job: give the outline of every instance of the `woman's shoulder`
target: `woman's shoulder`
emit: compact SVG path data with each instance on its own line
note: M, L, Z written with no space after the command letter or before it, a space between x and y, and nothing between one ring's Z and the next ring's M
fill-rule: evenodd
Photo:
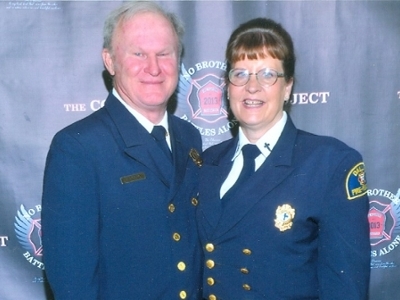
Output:
M298 130L298 141L300 141L304 143L308 143L314 146L319 146L330 147L340 149L352 149L351 147L344 142L335 137L331 136L323 135L319 135L309 132L301 130Z
M343 141L337 138L332 136L318 135L308 132L299 129L296 142L296 152L299 152L311 154L315 154L319 153L320 156L332 158L342 159L347 156L351 156L361 160L361 154L355 149Z

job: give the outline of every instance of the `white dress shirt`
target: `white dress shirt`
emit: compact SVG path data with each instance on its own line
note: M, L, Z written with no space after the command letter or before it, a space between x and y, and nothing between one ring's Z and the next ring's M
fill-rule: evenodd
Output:
M163 126L165 128L166 132L166 139L168 146L171 151L171 143L169 131L168 120L168 115L166 111L165 113L162 120L158 124L154 124L141 114L130 106L123 100L115 89L113 89L112 93L126 108L137 120L147 131L151 134L152 131L154 126L159 125Z
M287 120L287 115L285 110L281 119L269 130L256 142L256 145L259 149L261 153L255 160L255 172L261 166L275 146L282 132ZM222 199L225 194L234 184L237 180L243 167L243 159L242 150L243 146L250 143L239 126L239 141L236 150L232 159L233 163L232 168L224 182L221 187L220 192L220 198Z

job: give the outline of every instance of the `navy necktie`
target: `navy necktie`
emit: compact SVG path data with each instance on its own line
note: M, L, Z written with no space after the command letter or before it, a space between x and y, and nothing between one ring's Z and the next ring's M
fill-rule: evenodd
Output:
M241 172L237 180L234 184L227 192L223 197L224 199L228 198L235 193L236 193L237 190L241 188L243 183L255 172L255 158L261 153L257 146L252 144L248 144L244 146L243 146L242 150L243 158L243 167Z
M169 147L166 140L166 131L164 127L162 126L154 126L152 131L151 134L155 139L157 143L169 159L171 162L172 160L172 155Z

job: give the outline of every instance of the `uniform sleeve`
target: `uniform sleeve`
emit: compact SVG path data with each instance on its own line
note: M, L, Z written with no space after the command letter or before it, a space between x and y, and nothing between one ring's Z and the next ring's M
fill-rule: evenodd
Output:
M361 157L356 151L352 150L343 158L333 173L323 202L324 212L319 224L318 274L320 285L320 299L341 299L352 300L367 299L370 271L370 248L368 214L369 205L364 165Z
M48 154L45 170L42 201L42 223L44 260L47 278L57 300L69 299L74 300L81 299L87 300L98 299L98 276L96 271L99 259L98 212L98 200L95 171L90 155L76 139L66 134L57 134L53 141Z

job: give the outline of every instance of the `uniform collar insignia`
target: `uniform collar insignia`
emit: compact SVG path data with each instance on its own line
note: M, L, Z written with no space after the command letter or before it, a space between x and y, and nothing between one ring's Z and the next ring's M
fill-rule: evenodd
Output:
M189 153L189 155L195 164L199 167L201 167L203 163L203 161L201 157L200 156L200 155L196 149L192 148Z

